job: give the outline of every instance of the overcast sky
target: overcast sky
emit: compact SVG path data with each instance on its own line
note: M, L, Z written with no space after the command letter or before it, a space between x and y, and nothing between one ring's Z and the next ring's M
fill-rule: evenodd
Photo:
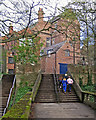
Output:
M15 10L14 7L11 3L11 2L16 3L16 2L19 3L21 1L22 3L22 1L26 2L25 1L29 3L31 6L34 1L34 5L38 3L38 1L40 1L40 3L44 4L45 2L45 5L38 5L33 8L35 9L32 9L32 17L36 18L36 16L35 16L36 14L34 16L35 11L37 13L39 9L39 7L43 8L44 14L45 12L44 17L45 17L51 14L52 16L55 12L55 15L59 14L59 13L58 9L55 9L55 7L60 9L68 4L68 2L72 2L77 0L3 0L6 5L7 6L13 9L14 9L14 11L11 11L11 9L7 9L7 12L6 9L7 8L2 5L0 7L0 11L2 11L4 15L5 13L7 16L8 17L12 16L14 18L10 18L15 20L18 19L18 15L14 13L16 12L14 12ZM24 17L22 21L20 22L23 23L27 23L28 21L26 16L26 18ZM25 10L24 9L26 10L27 8L23 6L20 6L19 9L21 11ZM14 28L15 29L13 30L18 29L18 25L13 24ZM6 15L1 16L0 14L0 18L4 20L5 16ZM86 2L90 0L78 0L81 1L86 1ZM92 0L90 1L94 1L96 0ZM9 25L9 21L7 24ZM24 12L22 13L25 15ZM48 19L43 19L46 20Z

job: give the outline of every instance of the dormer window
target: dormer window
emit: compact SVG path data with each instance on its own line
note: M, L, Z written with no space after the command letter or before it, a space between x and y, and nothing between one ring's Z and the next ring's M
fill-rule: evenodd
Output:
M13 57L8 57L8 63L13 64L14 62L14 61Z
M47 54L49 54L53 52L53 49L49 49L48 51L47 49Z
M72 47L72 42L70 40L69 42Z
M55 38L53 38L52 43L53 44L55 44Z
M66 57L70 56L70 50L66 49L68 50L65 50L65 55Z
M52 38L48 37L46 39L46 47L52 46L51 45L51 39Z

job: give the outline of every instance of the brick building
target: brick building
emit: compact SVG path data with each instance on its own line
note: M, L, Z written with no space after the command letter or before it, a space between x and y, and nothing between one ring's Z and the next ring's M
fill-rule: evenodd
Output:
M77 64L79 62L80 44L80 27L79 23L77 19L72 20L63 18L60 16L58 16L54 18L48 22L43 20L44 17L43 10L42 8L39 8L38 15L38 21L35 25L31 25L27 30L26 33L31 34L29 35L36 33L34 34L38 33L39 30L41 32L37 35L41 37L40 42L41 43L43 43L43 47L41 49L40 55L42 56L41 59L41 68L42 72L47 73L53 73L53 68L55 68L57 73L60 73L60 65L64 63L69 64L73 64L73 63ZM12 51L12 47L13 43L15 46L16 42L16 41L13 40L13 41L5 43L3 46L7 51L6 60L6 72L9 73L14 73L15 71L15 64L13 60L14 51ZM24 29L18 32L13 31L13 27L11 24L9 27L9 35L16 34L20 34L24 32ZM72 40L76 39L75 40L75 41ZM21 37L20 39L22 39ZM4 40L4 37L3 38Z

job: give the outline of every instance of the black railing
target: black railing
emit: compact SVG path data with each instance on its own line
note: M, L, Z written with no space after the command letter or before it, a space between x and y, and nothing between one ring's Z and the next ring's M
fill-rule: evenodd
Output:
M56 101L59 102L58 89L57 90L58 86L58 83L57 85L58 78L56 72L56 71L53 67L53 69L54 73L53 71L54 75L53 73L54 81L55 89L56 97Z
M9 105L12 95L13 90L16 86L16 76L15 74L12 86L10 90L10 91L7 102L6 106L4 110L3 115L7 112L7 109Z

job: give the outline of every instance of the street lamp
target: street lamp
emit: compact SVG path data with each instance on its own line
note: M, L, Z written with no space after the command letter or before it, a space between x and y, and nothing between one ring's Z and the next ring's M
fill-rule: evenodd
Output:
M73 63L75 66L75 36L73 39Z

